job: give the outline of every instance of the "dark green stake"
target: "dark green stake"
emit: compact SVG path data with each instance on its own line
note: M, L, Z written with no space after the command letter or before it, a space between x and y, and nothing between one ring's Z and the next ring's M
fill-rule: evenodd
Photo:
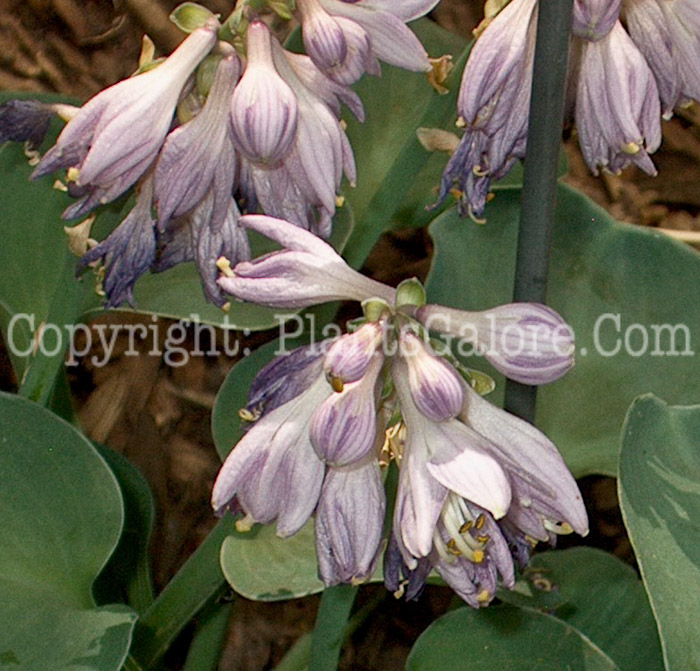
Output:
M537 31L529 122L522 194L514 289L514 302L545 302L550 240L556 208L557 174L564 110L569 41L572 19L573 0L539 0ZM536 387L507 380L504 405L507 410L530 422L535 419Z

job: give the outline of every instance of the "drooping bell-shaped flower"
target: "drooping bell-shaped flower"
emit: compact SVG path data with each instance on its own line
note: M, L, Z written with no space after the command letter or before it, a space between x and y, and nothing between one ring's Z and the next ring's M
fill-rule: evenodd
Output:
M515 303L496 307L482 312L469 312L436 305L427 305L417 309L415 315L428 329L457 338L460 350L468 342L505 376L525 384L546 384L562 377L574 364L574 338L571 328L558 313L545 305L530 303Z
M537 0L512 0L494 19L475 43L464 71L459 94L458 109L464 132L457 150L452 154L443 174L437 203L442 203L454 184L460 191L460 213L468 212L477 217L483 213L491 182L501 178L508 172L518 158L524 158L527 130L534 51L537 8Z
M242 262L220 277L219 284L225 292L240 299L271 307L288 308L304 307L334 300L353 300L360 301L377 296L388 301L393 301L394 290L351 269L330 245L309 232L294 226L284 221L262 215L245 215L239 221L243 226L257 231L281 244L286 249L263 256L249 262Z
M581 55L575 115L581 149L589 169L596 175L601 167L616 174L632 162L652 176L657 173L649 155L659 147L661 138L659 93L651 70L620 23L618 21L606 37L596 42L583 41Z
M575 36L591 41L598 41L609 33L619 18L622 0L574 0L572 32Z
M318 0L330 16L346 18L360 26L367 35L371 46L371 57L404 69L420 72L428 72L431 66L424 48L405 22L413 20L427 13L437 4L438 0L419 0L388 2L384 0L357 0L353 2L346 2L342 0Z
M363 461L341 468L329 468L323 484L315 517L316 547L320 576L326 586L344 583L358 584L368 579L372 573L380 552L386 503L383 481L376 457L370 455Z
M251 162L273 166L283 160L289 151L296 137L298 110L296 96L278 73L273 61L272 48L275 39L262 21L252 21L246 31L247 45L247 62L245 71L231 98L231 114L233 135L237 147Z
M309 424L313 411L332 391L321 374L304 392L258 419L234 448L222 466L212 491L212 508L221 514L230 506L245 511L246 517L244 524L268 523L277 518L277 534L282 537L295 534L310 517L317 504L323 481L325 468L314 452L309 435Z
M153 180L151 175L143 181L136 204L127 216L107 238L91 249L80 259L80 267L85 267L98 261L102 261L104 265L104 276L102 282L106 307L115 307L126 301L133 305L133 287L138 278L146 272L154 262L156 251L155 222L151 213L151 203L153 191Z
M167 137L155 168L155 192L154 197L161 229L172 218L177 218L189 212L199 204L211 189L213 196L213 208L212 219L220 225L229 211L236 166L234 148L229 119L229 102L240 73L240 61L231 47L230 53L219 61L208 97L201 112L191 120L173 131Z
M69 169L69 179L81 198L64 212L64 218L75 218L86 214L97 206L111 201L123 193L140 178L154 161L171 125L175 108L184 85L196 67L217 42L218 21L212 17L203 27L196 30L161 64L146 72L120 82L102 91L85 104L64 128L55 145L45 154L31 177L35 179L59 169Z
M376 441L377 435L377 402L381 386L379 376L385 358L381 351L376 351L373 356L364 375L356 381L345 385L342 390L337 391L324 401L313 414L310 427L311 441L320 459L332 466L344 466L360 461L370 453Z
M46 103L38 100L28 99L10 99L0 105L0 144L8 141L17 142L26 142L30 150L38 149L45 137L53 117L57 115L70 120L80 109L67 104L55 103Z

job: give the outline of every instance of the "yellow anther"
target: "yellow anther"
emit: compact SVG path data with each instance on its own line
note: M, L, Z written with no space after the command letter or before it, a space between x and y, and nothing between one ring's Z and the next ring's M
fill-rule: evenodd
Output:
M457 120L455 125L459 128L464 128L467 124L465 117L459 116Z
M228 301L222 305L220 309L224 312L228 313L229 312L231 307L231 303Z
M258 420L261 415L260 410L256 410L252 411L246 408L241 408L238 413L240 418L244 421L249 422L254 422Z
M251 530L254 523L255 523L253 519L250 515L246 515L246 516L240 519L236 520L235 527L237 531L243 533L247 532Z
M486 520L485 515L481 514L477 517L476 524L476 529L480 530L484 527Z
M67 170L66 177L68 181L73 182L78 182L80 172L77 167L72 167Z
M485 177L489 175L489 170L487 170L478 165L477 165L472 168L472 170L473 174L478 177Z
M473 526L473 520L469 520L464 523L463 523L459 529L460 534L463 534L469 531Z
M477 597L477 601L480 603L486 603L490 601L492 596L489 590L484 589L479 593Z
M451 539L447 542L446 546L449 553L455 556L462 556L463 553L458 549L455 539Z
M633 142L628 142L630 143L623 144L621 148L622 152L630 155L634 155L638 153L641 149L640 144Z
M342 392L344 389L344 383L342 379L333 375L329 375L329 382L333 390L338 393Z
M53 186L54 189L60 191L65 192L69 191L67 187L62 181L57 179L54 183Z
M235 277L234 273L231 267L230 261L225 257L221 255L216 262L217 268L221 271L224 276L229 277Z
M478 535L476 538L477 541L483 544L489 543L490 539L490 535L486 534L482 535Z
M345 201L345 197L341 195L337 195L335 198L335 204L337 208L339 208L343 207Z
M481 550L477 550L473 552L473 557L472 561L478 564L483 562L485 557L485 552Z
M541 576L536 576L532 581L533 586L537 589L544 592L551 592L553 588L552 582L546 578Z
M546 530L556 534L563 535L567 535L573 533L573 528L569 523L565 522L555 522L551 520L545 519L543 523Z

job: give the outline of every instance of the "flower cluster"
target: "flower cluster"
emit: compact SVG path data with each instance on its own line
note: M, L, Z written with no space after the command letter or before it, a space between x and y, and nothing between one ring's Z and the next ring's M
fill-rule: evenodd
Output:
M575 122L585 162L595 175L601 169L616 173L632 163L653 176L656 172L650 156L661 143L661 117L670 118L674 108L692 99L700 100L700 13L695 0L575 0L567 93L567 123ZM525 157L538 0L513 0L492 20L476 42L464 71L458 100L459 124L465 131L444 172L438 201L442 202L455 184L460 192L460 210L479 217L483 212L491 183L503 177L517 160Z
M280 216L325 238L329 235L344 175L352 186L357 181L353 152L340 119L342 102L362 121L365 115L360 97L348 87L365 73L380 74L379 59L415 71L430 71L428 55L405 23L428 12L438 0L414 0L400 3L383 0L299 0L296 10L309 56L286 50L265 22L266 3L238 3L236 33L231 33L231 17L223 26L210 11L187 2L181 11L193 15L198 26L169 58L143 62L138 74L97 94L81 108L57 110L69 120L55 144L43 157L33 173L33 179L66 169L67 192L77 200L64 211L64 219L80 218L137 186L138 196L133 210L111 235L84 255L82 266L103 262L103 286L108 307L133 300L133 283L148 269L159 271L188 260L197 263L206 297L220 306L226 302L216 282L216 259L222 255L234 261L250 258L248 239L238 223L240 209ZM0 107L0 138L39 144L57 107L14 101Z
M495 367L513 378L532 384L550 382L562 376L573 363L572 331L553 310L537 304L509 304L480 314L426 305L424 289L413 279L393 289L354 272L324 241L289 223L261 215L242 216L241 224L276 240L284 248L252 262L241 262L232 269L222 260L221 289L237 298L276 307L298 307L336 299L362 301L364 315L346 335L286 352L264 367L253 381L242 417L248 425L245 435L228 456L214 486L211 503L217 512L243 513L238 529L276 520L278 536L292 536L314 515L319 574L327 585L364 581L372 575L382 550L386 498L383 479L391 462L399 468L398 488L384 566L387 587L412 599L418 594L433 568L472 606L483 606L494 598L499 577L505 587L514 586L514 561L525 564L536 541L552 541L557 533L587 533L587 518L577 486L555 447L539 430L488 403L475 389L475 376L453 356L448 344L454 336L486 354Z

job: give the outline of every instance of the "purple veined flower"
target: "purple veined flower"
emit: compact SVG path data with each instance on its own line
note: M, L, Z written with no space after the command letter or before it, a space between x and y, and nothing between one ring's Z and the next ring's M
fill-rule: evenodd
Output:
M380 67L372 52L370 38L364 28L354 21L340 16L331 16L323 7L318 0L300 0L296 5L301 18L302 34L306 51L318 68L331 79L341 84L349 85L359 80L365 71L375 75L380 74Z
M572 34L590 41L598 41L607 35L619 18L622 0L574 0Z
M452 155L443 173L436 207L443 202L454 183L461 190L460 213L468 212L475 218L483 214L491 182L502 178L525 153L534 52L537 9L537 0L512 0L491 22L475 43L463 73L458 101L458 110L464 133L457 149Z
M415 317L429 329L458 339L460 348L463 343L469 343L479 352L498 370L508 377L525 384L537 385L552 382L563 376L574 364L575 343L571 328L556 311L544 305L532 303L514 303L479 312L471 312L453 309L438 305L426 305L416 310Z
M285 50L284 54L292 69L301 83L323 101L330 110L339 118L341 114L341 102L345 104L359 121L363 122L365 118L364 108L360 97L348 86L332 80L319 70L309 57L302 54L298 54Z
M225 461L215 482L212 494L212 506L219 515L228 510L242 510L246 516L239 524L243 529L256 522L265 524L277 519L277 535L287 537L297 532L311 516L318 503L326 467L316 456L309 437L309 423L313 412L332 392L322 373L307 389L291 400L277 407L258 419L234 448Z
M652 73L644 58L618 21L605 39L594 42L583 41L580 65L575 114L580 146L589 169L596 175L601 168L617 173L632 162L652 176L657 173L649 155L659 147L661 138L659 93Z
M341 0L319 0L323 8L333 17L341 17L355 23L363 29L369 37L372 57L401 68L413 71L428 72L431 68L427 53L412 31L404 23L413 20L427 13L437 4L438 0L411 0L407 2L389 2L385 0L358 0L354 2L345 2Z
M170 133L165 141L155 168L155 188L154 199L159 218L159 226L163 229L171 218L180 217L194 209L211 190L214 198L212 219L216 225L221 225L230 209L231 194L234 182L236 165L233 141L229 119L229 102L240 73L240 61L231 47L231 52L219 61L210 91L202 111L191 120Z
M102 91L85 104L64 128L55 145L45 154L31 177L35 179L59 169L69 169L69 178L79 196L79 200L67 209L63 216L70 219L84 215L99 205L109 202L123 193L141 177L153 162L170 128L175 108L182 90L193 71L216 43L219 24L216 19L210 19L205 26L194 31L184 41L164 62L153 69L120 82Z
M311 419L310 432L311 441L320 459L329 465L335 467L342 467L358 462L370 454L377 440L377 404L382 382L380 375L384 361L384 357L381 351L376 350L363 376L356 381L345 385L341 391L336 391L317 408Z
M138 278L148 270L155 260L156 248L155 222L151 213L151 205L153 190L153 178L150 174L142 183L136 204L127 216L107 238L84 254L79 263L79 267L83 268L98 261L102 261L104 266L104 275L102 281L106 307L115 307L124 302L134 305L133 288Z
M327 586L343 583L358 584L364 582L371 576L380 553L386 502L382 475L375 455L370 455L362 461L342 468L328 468L321 492L315 517L316 546L320 577Z
M0 105L0 144L8 141L17 142L26 142L29 149L33 151L37 150L42 143L49 128L51 120L57 115L66 120L70 120L80 109L70 105L59 103L45 103L41 101L32 99L10 99Z
M576 532L584 537L588 532L588 520L578 487L556 447L543 433L530 424L496 407L465 384L465 402L459 418L491 444L491 453L508 473L512 494L511 502L503 522L519 533L531 539L546 541L554 534Z
M399 352L406 363L408 387L414 404L423 415L434 422L442 422L456 418L461 410L463 402L462 379L454 368L442 358L430 352L421 338L411 330L404 329L399 336Z
M422 414L414 402L408 382L407 364L400 356L392 359L392 374L406 431L406 440L401 459L399 482L393 523L395 532L400 534L401 544L407 554L404 558L410 570L416 567L416 559L430 555L433 543L433 535L448 494L453 492L491 512L495 518L501 518L508 512L511 496L510 484L504 470L488 452L491 447L490 442L468 426L455 419L435 423Z
M246 34L247 44L247 61L244 73L233 94L230 107L234 140L239 150L252 162L265 165L274 165L283 160L291 148L296 137L298 110L296 97L288 85L280 76L273 61L273 46L276 40L262 21L253 21L248 27Z
M229 272L218 279L219 285L225 292L239 299L270 307L287 308L299 308L335 300L349 300L362 301L369 298L378 297L393 303L394 290L351 269L330 245L309 232L285 221L262 215L245 215L239 221L246 228L250 228L274 240L284 247L283 251L273 252L252 261L239 263Z
M677 0L672 2L655 0L623 0L623 16L629 34L637 47L641 51L654 75L659 91L664 119L672 116L674 108L690 99L700 100L700 76L697 65L700 55L700 13L693 3Z
M335 391L342 391L344 384L355 382L364 376L378 349L383 342L387 325L385 321L380 322L368 322L359 327L356 331L343 335L331 345L323 363L324 371Z

